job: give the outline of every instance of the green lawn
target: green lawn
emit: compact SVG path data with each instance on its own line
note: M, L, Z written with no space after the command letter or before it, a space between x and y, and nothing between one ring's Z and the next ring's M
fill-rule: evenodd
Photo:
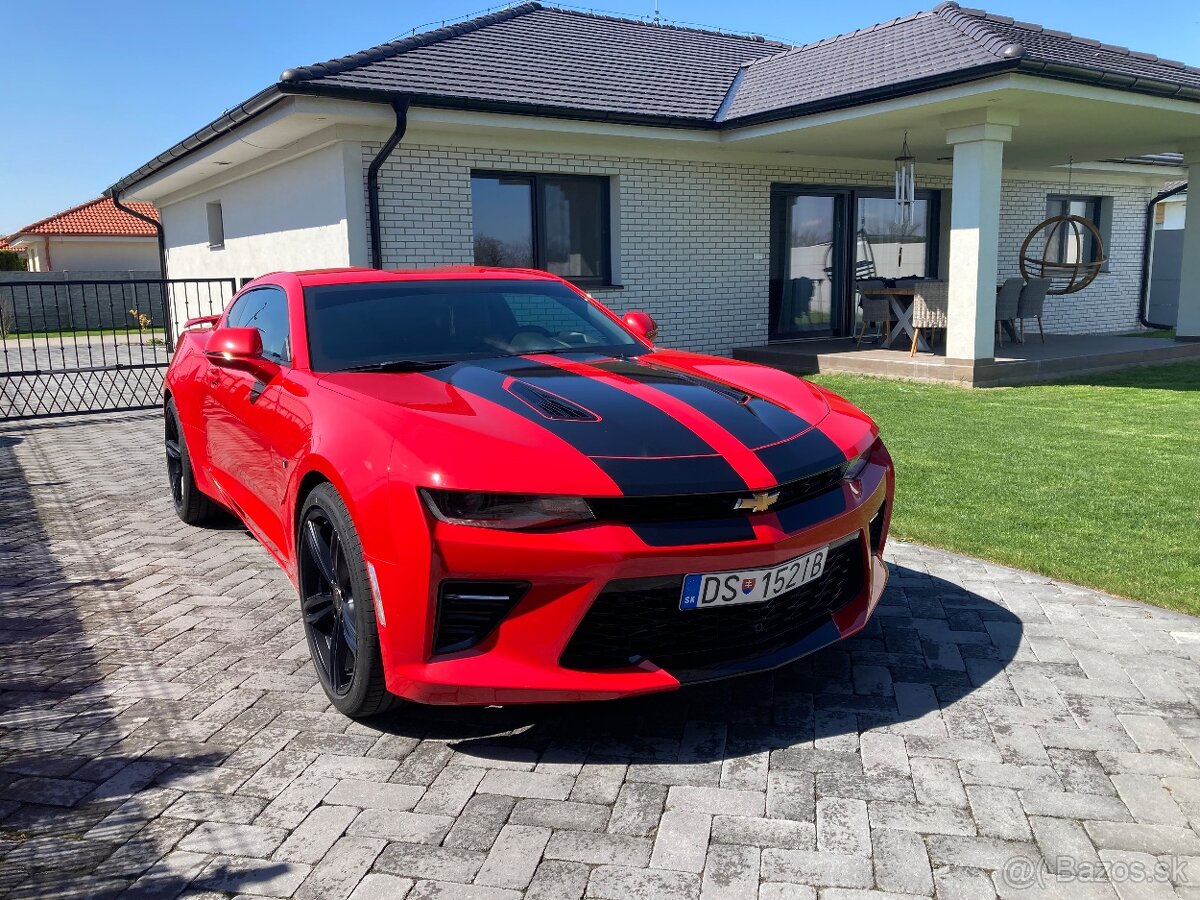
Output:
M85 329L10 333L8 338L13 339L72 338L102 336L109 337L141 337L148 341L155 338L161 339L164 333L162 328L148 329L139 332L136 327L128 328L123 327L114 329Z
M813 380L847 397L876 417L897 465L897 496L891 532L897 537L950 549L1167 607L1200 614L1200 362L1108 373L1059 384L974 390L844 375L815 376Z
M1175 329L1160 329L1154 330L1139 331L1126 334L1126 336L1166 339L1172 339L1176 337L1176 333Z

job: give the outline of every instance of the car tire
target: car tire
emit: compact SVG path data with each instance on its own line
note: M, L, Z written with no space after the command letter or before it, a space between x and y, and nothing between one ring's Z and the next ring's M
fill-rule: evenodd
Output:
M219 519L223 513L222 507L199 489L196 482L180 419L173 399L169 399L165 405L164 413L165 425L165 444L168 479L175 511L180 519L187 524L199 526L209 524Z
M360 540L345 504L332 485L325 483L314 488L304 499L299 519L296 557L301 613L312 660L321 684L331 703L342 713L356 719L390 710L399 700L386 689L372 592Z

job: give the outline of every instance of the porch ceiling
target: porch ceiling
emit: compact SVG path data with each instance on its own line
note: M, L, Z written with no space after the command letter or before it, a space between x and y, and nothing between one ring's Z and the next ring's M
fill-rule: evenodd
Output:
M945 139L947 128L965 123L973 112L992 109L1016 114L1019 122L1005 151L1005 167L1039 169L1061 164L1071 155L1077 163L1181 150L1200 141L1200 103L1134 94L1112 89L1016 75L1005 76L906 98L730 131L722 135L722 143L737 150L887 160L897 155L906 129L911 152L924 164L948 162L952 152Z

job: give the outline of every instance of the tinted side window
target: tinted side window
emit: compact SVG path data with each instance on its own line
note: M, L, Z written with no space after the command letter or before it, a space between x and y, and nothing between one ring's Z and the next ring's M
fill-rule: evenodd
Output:
M253 327L259 329L264 349L264 356L282 363L290 363L290 353L291 349L288 310L286 294L279 288L259 288L239 298L228 314L226 324L230 327Z

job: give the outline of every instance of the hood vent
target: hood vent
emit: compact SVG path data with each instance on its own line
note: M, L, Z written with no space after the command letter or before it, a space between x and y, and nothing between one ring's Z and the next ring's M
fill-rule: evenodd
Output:
M600 422L600 417L586 409L558 395L521 381L514 380L507 385L507 391L528 405L545 418L559 421Z

